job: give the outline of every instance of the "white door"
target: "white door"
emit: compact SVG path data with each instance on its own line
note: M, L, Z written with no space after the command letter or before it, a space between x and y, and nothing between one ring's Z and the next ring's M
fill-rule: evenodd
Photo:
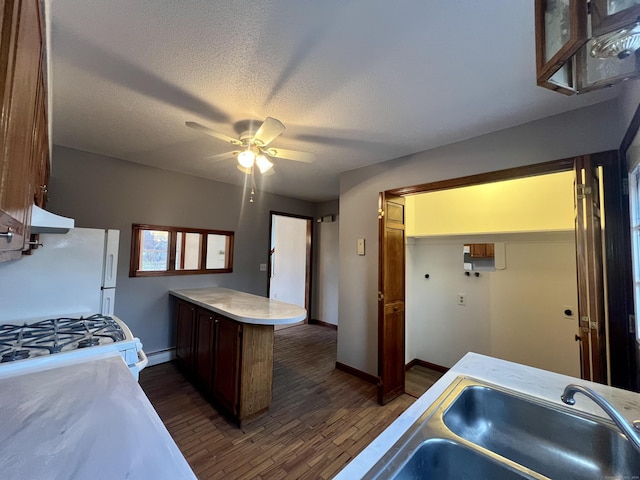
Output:
M271 218L272 226L270 271L269 298L297 305L306 308L307 283L308 271L308 232L310 228L309 219L273 214Z

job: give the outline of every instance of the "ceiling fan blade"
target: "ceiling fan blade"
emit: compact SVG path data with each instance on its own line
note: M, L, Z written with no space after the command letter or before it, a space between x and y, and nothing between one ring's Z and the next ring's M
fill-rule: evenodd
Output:
M200 124L195 122L188 121L184 124L191 128L195 129L213 137L223 141L234 145L241 146L242 142L234 138L218 132L212 130Z
M206 157L207 159L215 161L230 159L237 156L240 152L238 151L231 151Z
M267 117L258 130L254 136L254 142L259 146L263 147L267 145L277 137L283 133L286 127L278 120L271 117Z
M307 163L313 163L316 159L316 155L311 153L298 151L294 150L275 148L270 148L265 151L269 156Z

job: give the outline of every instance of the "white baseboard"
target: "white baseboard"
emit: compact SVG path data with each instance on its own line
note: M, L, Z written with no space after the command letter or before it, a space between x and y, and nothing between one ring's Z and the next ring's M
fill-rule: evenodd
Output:
M160 351L149 353L147 355L149 361L147 366L159 365L157 364L165 363L171 361L175 359L175 348L171 349L163 350Z

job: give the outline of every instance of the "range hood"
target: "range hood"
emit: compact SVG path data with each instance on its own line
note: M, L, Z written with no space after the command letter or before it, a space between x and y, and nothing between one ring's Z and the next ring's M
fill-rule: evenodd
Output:
M31 218L31 233L67 233L69 229L74 228L75 224L74 219L57 215L47 211L35 205L32 205Z

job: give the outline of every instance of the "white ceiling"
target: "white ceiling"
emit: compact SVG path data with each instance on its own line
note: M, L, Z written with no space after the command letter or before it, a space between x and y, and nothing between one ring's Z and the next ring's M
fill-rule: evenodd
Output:
M340 172L410 154L606 100L616 95L616 89L570 98L535 86L533 0L388 1L382 0L51 0L52 97L53 141L57 144L229 183L243 184L243 174L235 168L235 160L213 161L207 157L231 150L226 144L183 125L189 119L234 137L245 120L261 121L269 115L282 121L288 128L271 146L313 152L319 159L312 165L276 159L276 174L258 181L259 188L302 199L321 201L338 197Z

